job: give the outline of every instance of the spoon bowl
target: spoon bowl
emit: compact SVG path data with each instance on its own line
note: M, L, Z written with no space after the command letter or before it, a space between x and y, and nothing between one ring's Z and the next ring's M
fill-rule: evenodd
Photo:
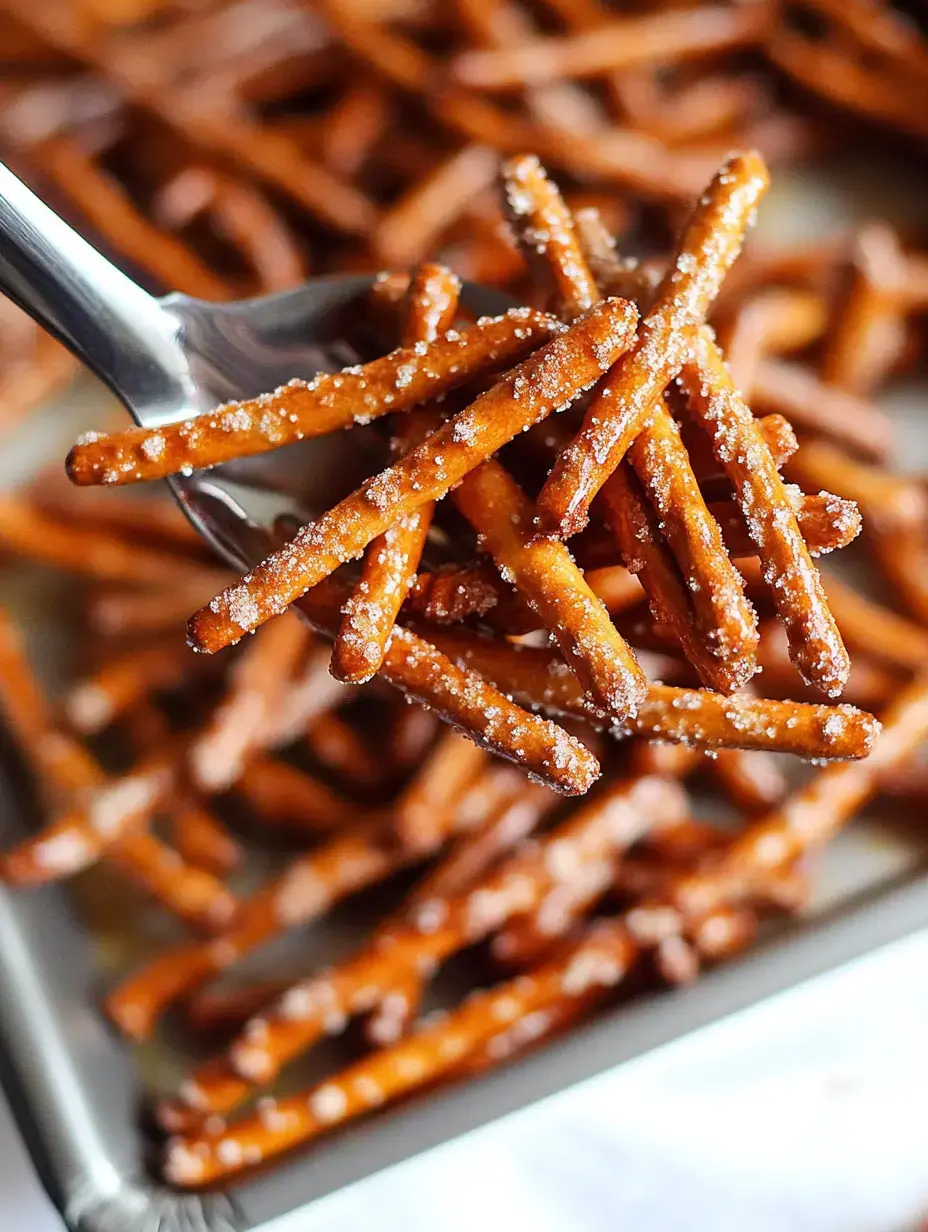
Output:
M150 295L105 258L0 163L0 289L57 338L111 388L137 424L148 429L209 412L223 402L254 397L296 378L305 379L371 358L378 351L372 334L364 330L365 303L374 275L316 278L293 290L231 303L213 303L174 293L159 299ZM233 569L246 570L268 553L279 519L306 521L332 505L381 463L382 434L359 428L305 441L276 451L166 480L175 498L196 529ZM497 315L514 306L509 296L475 284L464 284L461 304L475 315Z

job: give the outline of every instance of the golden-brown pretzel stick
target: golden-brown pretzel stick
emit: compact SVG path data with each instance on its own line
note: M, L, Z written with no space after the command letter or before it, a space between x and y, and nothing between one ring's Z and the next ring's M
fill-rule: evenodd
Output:
M806 547L781 478L751 414L734 387L717 347L702 333L694 341L694 363L683 368L680 379L687 396L689 408L710 435L719 461L732 483L750 535L762 562L764 576L788 635L791 657L804 678L830 696L840 695L851 665L836 625L828 607L821 580Z
M654 305L642 323L636 345L603 382L587 409L581 430L570 447L559 457L538 499L538 524L543 532L565 538L585 526L590 502L646 422L657 399L682 365L692 340L692 329L701 322L729 267L738 255L745 231L767 183L766 169L758 156L745 153L725 163L689 221L668 272L658 288Z
M720 660L724 674L734 687L745 684L754 673L757 638L756 617L743 591L741 580L726 552L717 522L710 516L700 492L676 423L660 398L652 408L651 421L629 446L628 457L659 519L663 537L675 557L689 597L697 637L701 637L712 655Z
M595 283L578 244L571 214L557 188L548 178L536 156L524 155L507 161L502 170L502 180L508 216L520 246L538 279L553 292L554 308L557 315L569 322L588 310L600 297Z
M130 771L100 783L84 802L70 808L35 834L0 855L0 878L16 885L39 885L71 875L91 865L104 854L111 845L145 824L154 809L169 799L177 777L176 758L162 751L143 760Z
M609 300L598 305L572 327L507 374L476 401L437 429L424 443L372 479L314 523L305 526L289 544L253 570L244 581L220 595L191 619L188 630L192 646L209 653L218 650L278 613L340 565L358 555L371 540L412 509L449 491L462 477L527 426L538 422L594 383L628 344L637 314L627 301Z
M447 903L447 910L436 914L430 901L422 904L412 921L404 926L398 924L352 958L331 971L294 985L268 1013L248 1024L230 1047L226 1070L219 1061L207 1065L181 1093L181 1100L196 1112L221 1113L236 1105L248 1091L247 1082L265 1083L324 1033L328 1019L345 1024L349 1016L363 1011L388 990L396 976L409 970L424 972L463 947L485 937L512 916L532 909L551 885L572 872L576 861L593 862L601 853L627 846L654 824L670 821L682 808L682 796L675 784L646 779L614 782L598 800L586 802L576 814L543 841L539 849L513 855L474 888Z
M386 92L378 82L363 79L348 82L345 92L328 114L327 121L323 129L321 151L324 163L339 175L350 178L359 173L376 144L383 135L390 119L391 104Z
M634 959L636 948L621 926L599 926L589 930L569 952L527 977L523 976L468 999L460 1007L431 1027L425 1026L386 1049L376 1051L316 1089L267 1106L264 1113L245 1119L215 1139L202 1134L169 1141L164 1162L164 1173L174 1185L189 1188L210 1183L307 1140L354 1115L359 1115L452 1070L467 1056L499 1031L503 1022L528 1019L567 997L579 998L597 986L608 989L620 980Z
M884 458L892 446L893 432L891 420L869 402L840 389L827 385L810 370L794 362L767 357L758 362L750 389L750 402L754 411L768 410L782 413L798 430L826 436L864 456Z
M376 258L388 265L407 266L425 258L440 235L463 214L474 198L493 182L498 166L498 156L492 148L472 143L451 154L439 163L390 209L383 214L371 238L371 245Z
M105 855L106 861L121 872L179 919L201 932L218 933L228 927L237 909L237 902L231 891L200 865L186 863L179 852L163 843L152 834L140 830L108 846Z
M106 662L98 671L80 681L69 690L64 702L64 712L72 727L83 734L92 735L104 730L116 719L141 701L150 692L172 685L179 680L188 668L179 639L175 638L172 644L154 644L125 651Z
M364 557L360 577L346 605L343 620L333 646L331 671L339 680L360 684L376 674L397 616L417 570L432 519L433 505L429 502L411 511L369 544ZM454 323L460 292L460 280L443 266L424 264L411 278L401 344L408 347L431 342ZM410 412L405 423L398 424L392 439L394 455L402 456L420 443L442 422L439 411L428 408Z
M215 585L221 571L206 568L176 555L151 549L147 550L105 531L100 531L43 513L33 503L17 495L6 493L0 497L0 549L64 571L105 581L147 585L168 584L179 587L189 584Z
M825 492L807 496L792 484L783 486L787 501L794 513L800 533L811 556L817 557L845 547L857 537L861 527L861 517L856 502ZM719 525L726 546L732 556L742 558L752 556L758 551L752 540L743 516L736 502L709 502L708 509Z
M875 744L880 728L873 716L848 705L813 705L756 698L746 695L725 697L709 691L652 684L638 714L623 725L627 733L707 748L733 747L792 752L806 758L842 759L867 757ZM558 656L547 650L514 644L461 631L435 628L427 634L453 660L471 666L511 695L530 705L556 713L593 717L576 680L562 669Z
M572 77L604 76L620 69L654 63L677 62L759 42L767 27L767 14L760 8L748 7L739 11L721 7L702 6L694 10L656 13L609 21L591 32L524 41L513 47L464 52L453 64L454 78L474 89L489 90L529 84L540 84Z
M343 825L354 810L352 806L321 782L305 771L268 755L259 755L250 760L233 785L233 793L243 799L263 825L309 835L320 834Z
M246 402L225 404L201 416L153 430L134 428L110 435L91 433L72 448L66 463L71 480L78 484L119 484L161 478L188 468L203 468L234 458L270 451L296 441L366 422L389 412L403 411L491 369L519 359L558 329L553 320L529 309L515 309L501 317L489 319L463 334L451 331L425 349L400 348L355 370L320 375L310 382L295 380L274 392Z
M757 419L757 428L767 445L778 468L782 467L796 452L799 446L795 433L788 420L778 414L770 414ZM680 426L693 471L702 483L711 477L721 474L720 468L705 434L694 425L684 422Z
M389 743L389 753L391 762L399 773L406 773L421 763L439 731L439 720L429 708L417 705L407 705L400 694L395 716L392 720Z
M647 690L647 680L633 654L613 624L603 603L598 600L562 543L534 536L534 507L502 465L491 458L466 476L451 497L480 536L482 547L492 555L503 578L515 585L518 593L537 614L540 624L551 632L595 707L619 723L636 711Z
M396 626L380 675L411 698L427 705L485 749L519 763L545 783L566 794L583 794L599 775L599 763L583 744L553 723L539 723L538 718L512 703L506 696L475 673L460 667L411 630ZM299 601L299 608L319 631L331 636L337 624L339 589L320 584Z
M229 1034L239 1029L247 1020L281 995L292 981L280 978L261 980L245 984L227 987L201 989L190 997L184 1006L184 1017L193 1029L204 1034Z
M605 520L614 537L627 569L637 577L646 595L655 621L669 629L701 681L723 693L730 693L744 683L738 663L719 659L697 630L686 588L674 561L661 536L656 515L645 499L637 480L627 463L623 463L606 479L599 496Z
M208 794L225 791L239 776L250 751L263 743L266 731L276 717L299 661L305 654L311 637L305 623L292 614L261 630L232 665L225 694L211 714L203 728L191 742L188 753L188 768L193 785Z
M928 678L924 674L900 691L883 715L882 735L871 755L862 761L831 765L819 770L808 783L789 796L781 805L748 827L712 867L677 878L662 905L647 903L629 913L628 924L638 936L654 938L669 925L668 902L685 915L702 914L721 901L739 899L748 884L770 871L794 864L800 857L829 841L869 798L878 792L881 774L905 762L928 734Z

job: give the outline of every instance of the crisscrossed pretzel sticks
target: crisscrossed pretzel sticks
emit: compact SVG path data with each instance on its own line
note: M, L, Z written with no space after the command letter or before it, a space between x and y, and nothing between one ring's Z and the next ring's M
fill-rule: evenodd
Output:
M728 161L718 173L688 222L667 274L658 286L653 306L642 322L636 343L597 390L585 414L582 427L570 447L560 455L538 499L538 525L541 532L565 539L585 526L591 501L646 423L660 395L679 370L692 345L694 328L701 323L728 269L738 255L747 226L767 183L766 169L758 156L744 153Z
M379 669L396 617L414 578L432 519L433 505L429 503L412 509L367 546L359 580L345 606L344 617L333 646L331 669L336 678L357 684L370 679ZM423 264L410 281L402 340L405 347L432 342L451 326L457 310L460 288L459 280L442 266ZM396 424L391 442L394 454L402 455L420 443L442 422L437 409L419 408Z
M422 900L411 916L376 935L370 944L336 968L295 985L258 1018L248 1022L224 1056L206 1064L179 1092L180 1103L197 1115L225 1114L248 1094L250 1084L267 1084L283 1067L326 1033L326 1023L346 1025L349 1017L367 1010L388 992L394 981L405 973L427 975L452 954L497 930L507 919L533 910L554 884L572 876L577 862L588 864L627 847L654 826L671 823L685 808L681 790L672 782L649 777L615 781L544 838L515 852L476 884L450 900Z
M638 315L628 302L614 299L601 302L562 335L556 337L497 382L467 408L457 413L402 459L368 481L315 522L303 527L292 541L192 617L187 630L193 647L211 653L237 640L284 609L347 560L351 559L407 512L448 492L461 478L526 427L538 422L591 386L630 343ZM423 389L418 397L428 396L430 389Z
M352 370L319 375L310 382L295 380L275 391L246 402L225 404L206 414L156 429L134 428L111 434L89 433L72 448L66 463L70 478L77 484L122 484L154 479L280 448L296 441L361 424L388 413L404 411L499 366L516 361L560 329L553 320L533 310L519 308L498 317L485 319L463 334L451 329L428 345L401 346L388 355Z
M650 409L650 417L631 444L631 459L659 514L665 534L688 585L696 633L709 651L705 658L718 659L718 667L706 672L712 684L729 693L753 675L756 643L756 619L723 544L717 523L710 517L674 420L659 397ZM557 190L543 172L537 158L527 156L507 162L503 174L507 202L520 245L532 261L546 268L557 289L558 306L568 320L575 309L599 298L599 291L576 238L572 218Z

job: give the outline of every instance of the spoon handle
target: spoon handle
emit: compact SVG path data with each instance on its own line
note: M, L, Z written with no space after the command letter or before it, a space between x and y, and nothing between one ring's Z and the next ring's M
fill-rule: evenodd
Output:
M0 163L0 289L67 347L132 407L161 402L175 382L179 367L183 367L174 319L157 301L107 260L25 186L7 167Z

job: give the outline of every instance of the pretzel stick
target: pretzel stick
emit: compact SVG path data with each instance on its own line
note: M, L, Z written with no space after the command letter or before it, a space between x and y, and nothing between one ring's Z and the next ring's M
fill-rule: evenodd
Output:
M612 624L605 606L594 595L563 543L534 537L532 504L500 463L490 459L468 474L453 493L454 502L479 534L483 547L492 555L503 578L512 584L537 614L540 624L554 635L565 658L596 707L618 723L635 713L647 690L647 681L633 654Z
M163 1171L172 1184L188 1188L210 1183L317 1136L320 1132L446 1074L500 1029L501 1022L526 1019L569 996L579 998L598 985L608 989L620 980L635 958L635 947L621 926L602 926L589 930L569 952L528 977L523 976L470 998L435 1026L425 1026L386 1049L379 1050L309 1092L267 1106L265 1114L245 1119L215 1139L202 1135L173 1139L167 1146Z
M392 768L389 763L385 766L382 758L371 750L364 739L352 725L335 712L325 712L311 719L305 734L305 742L314 759L329 771L343 777L359 789L382 787Z
M451 901L437 920L429 902L420 907L421 924L396 925L389 933L379 935L373 944L332 971L293 986L269 1013L247 1024L228 1052L229 1069L219 1061L207 1065L181 1092L181 1100L198 1113L224 1113L248 1094L248 1082L268 1083L283 1066L321 1037L327 1022L344 1024L350 1015L362 1012L387 991L399 973L428 970L455 951L488 935L512 915L531 909L572 860L592 861L600 851L625 846L650 826L680 811L681 797L674 785L651 779L613 783L598 801L589 802L542 844L541 851L515 855L468 893ZM247 1079L236 1084L235 1073Z
M785 484L784 489L786 500L795 515L798 528L810 556L817 557L848 546L860 533L861 519L856 503L823 491L815 495L806 495L793 485ZM709 502L708 509L719 525L725 543L732 556L741 558L755 555L757 548L751 538L743 515L734 502Z
M785 866L791 866L804 855L830 841L843 826L879 789L881 776L904 762L928 735L928 679L923 675L901 690L883 715L882 735L871 755L862 761L825 767L769 814L750 825L710 869L679 876L662 902L645 903L628 914L628 925L641 939L658 937L669 927L675 930L674 915L703 914L721 901L738 901L748 882Z
M174 806L170 822L171 840L178 853L191 864L221 876L225 875L240 865L244 854L239 844L218 818L201 805L194 801L182 800Z
M177 773L174 758L162 752L143 760L129 772L98 783L85 803L70 807L59 817L45 825L41 830L0 855L0 879L16 885L35 886L72 875L96 862L114 843L142 827L155 809L169 798Z
M261 631L233 664L225 694L191 744L188 753L189 772L194 785L205 792L216 793L226 790L239 776L251 750L262 743L268 726L277 715L287 687L299 660L306 652L310 636L306 625L293 615Z
M353 811L352 806L307 772L270 756L259 755L250 760L232 786L233 793L242 798L263 825L311 835L321 834L341 826Z
M598 776L599 763L583 744L553 723L544 723L511 702L506 696L475 673L454 664L435 647L410 630L396 626L380 675L408 696L433 708L438 714L468 734L478 745L507 759L518 762L546 784L566 794L583 794ZM331 636L336 619L339 591L318 585L299 602L300 609L316 629Z
M280 978L263 980L252 983L217 989L202 989L190 997L184 1007L184 1015L186 1020L195 1031L205 1034L229 1034L239 1029L247 1020L281 995L292 981Z
M745 695L724 697L712 692L652 684L638 714L623 725L623 732L705 748L726 747L791 752L806 758L842 759L868 757L876 741L880 727L873 716L848 705L814 705L755 698ZM455 661L477 669L509 695L554 713L593 717L575 679L564 671L557 656L549 651L437 627L428 633L434 644Z
M397 616L417 570L432 519L433 504L425 504L411 511L368 545L359 580L345 608L344 617L333 647L331 671L338 679L360 684L376 674ZM431 342L454 322L461 286L456 277L441 266L423 264L410 281L407 312L402 341L405 347ZM437 409L412 411L405 424L398 425L392 439L394 455L402 456L419 444L442 422Z
M697 631L686 588L673 559L661 538L656 516L647 503L630 468L622 463L603 484L600 498L605 520L615 539L627 569L637 577L646 595L655 621L668 628L702 682L720 692L729 693L738 687L741 673L737 666L720 660Z
M770 451L776 465L780 469L798 450L798 441L791 425L781 414L770 414L757 419L756 425ZM704 432L685 422L680 424L681 433L689 455L692 468L702 484L722 473Z
M730 373L737 388L744 391L753 391L759 363L769 355L777 355L802 350L818 341L825 332L828 324L827 307L821 296L814 293L779 287L773 287L754 296L738 307L734 318L723 334L723 348Z
M716 751L715 759L708 762L706 768L719 786L739 809L749 813L755 813L771 807L786 795L787 786L785 778L770 754L759 751L724 749Z
M74 484L121 484L153 479L275 449L294 442L369 421L388 412L399 412L439 395L493 368L519 359L557 331L554 321L529 309L517 309L477 324L463 335L453 330L423 350L404 346L355 370L319 375L310 382L294 380L274 392L249 401L225 404L206 414L156 429L134 428L108 435L91 433L72 448L65 465Z
M209 653L218 650L275 615L345 561L358 555L370 541L406 513L429 500L441 497L471 470L528 425L537 422L590 386L626 346L634 323L634 309L624 301L610 300L596 306L590 313L506 375L486 393L431 434L426 441L333 508L319 520L304 527L288 546L270 557L237 586L230 588L192 618L188 630L192 646Z
M690 409L709 434L718 457L734 487L749 533L763 563L763 572L789 640L791 657L804 679L832 697L839 694L849 675L850 663L818 575L805 544L778 471L755 426L754 418L735 390L718 349L703 334L696 338L694 365L685 367L680 375Z
M329 113L322 135L321 151L324 162L339 175L350 178L359 173L378 142L382 138L390 120L391 103L381 85L375 81L362 80L358 82L349 82L345 92Z
M175 555L151 549L147 550L105 532L78 525L69 520L59 520L42 512L30 501L12 494L4 494L0 499L0 549L70 573L101 580L133 584L214 585L221 571L204 568Z
M662 391L679 370L691 341L692 330L702 320L728 269L738 255L746 227L767 180L765 168L757 155L740 155L726 163L717 174L705 198L693 212L668 273L659 285L654 305L642 322L636 344L605 380L588 406L581 429L569 449L560 455L538 499L538 525L544 533L566 538L584 527L591 501L646 423Z
M116 719L139 703L149 693L175 684L187 669L180 646L155 644L126 651L109 660L101 669L72 687L64 700L64 712L71 725L82 734L93 735L109 727Z
M812 696L812 690L805 686L790 662L785 632L779 622L766 622L763 628L759 656L765 691L769 696L794 698L805 690ZM851 671L844 696L855 705L868 710L877 710L888 702L899 686L898 678L878 665L870 658L857 653L853 658Z
M553 293L556 314L569 323L588 310L601 297L576 239L572 217L559 191L547 177L537 157L529 154L508 161L501 171L508 216L520 246L537 279Z
M453 812L461 794L479 774L486 761L485 754L469 740L452 731L443 733L420 771L402 794L396 808L398 837L401 844L412 850L434 850L438 835L447 829L447 818Z
M695 10L655 14L610 21L589 32L523 41L511 48L468 51L452 64L456 80L474 89L489 90L589 76L595 77L643 64L677 62L759 42L767 27L766 15L758 10L746 9L739 12L720 7L703 6Z

